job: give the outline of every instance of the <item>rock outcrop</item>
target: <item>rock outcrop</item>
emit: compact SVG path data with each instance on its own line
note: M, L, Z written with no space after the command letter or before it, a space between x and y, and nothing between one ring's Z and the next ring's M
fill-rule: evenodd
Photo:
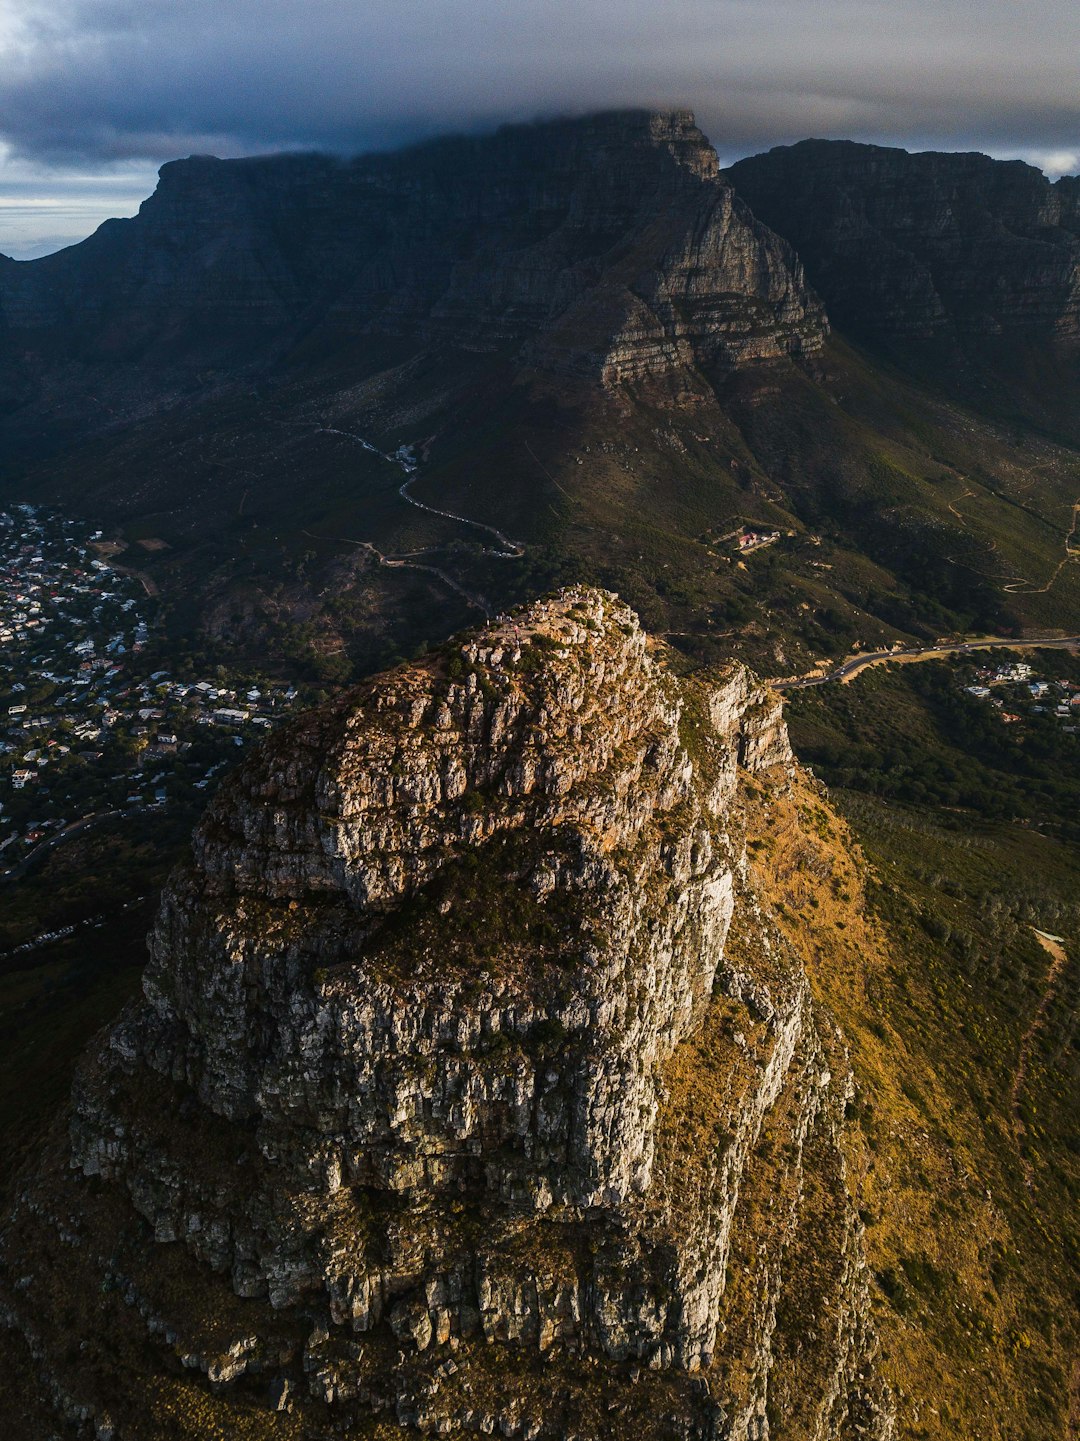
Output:
M213 360L223 366L263 363L302 340L339 345L366 336L484 351L508 347L537 362L617 380L698 362L724 367L816 349L821 343L825 318L788 246L756 221L718 173L716 155L686 112L616 112L579 120L506 128L487 138L449 140L346 162L318 156L285 156L234 161L197 157L164 165L157 190L134 219L109 221L88 241L38 261L0 265L0 324L19 348L79 362Z
M843 141L807 140L738 162L726 174L757 216L795 246L836 325L865 338L978 342L1001 336L1056 343L1073 352L1080 348L1080 182L1069 176L1052 185L1040 171L1020 161L998 161L981 154L920 153Z
M24 1434L51 1437L63 1418L79 1434L124 1438L490 1432L522 1437L841 1438L889 1436L889 1400L876 1376L860 1225L845 1186L841 1138L850 1079L839 1030L812 1000L803 968L748 887L741 787L788 787L793 765L778 702L740 667L680 682L614 596L577 588L495 624L422 663L393 670L282 730L240 768L199 826L191 864L170 882L153 935L143 994L84 1061L67 1125L8 1219L0 1259L0 1301L8 1345L32 1372L42 1412Z

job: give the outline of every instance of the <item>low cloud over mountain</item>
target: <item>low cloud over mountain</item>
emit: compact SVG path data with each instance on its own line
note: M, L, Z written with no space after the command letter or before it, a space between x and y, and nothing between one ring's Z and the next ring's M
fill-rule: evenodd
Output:
M483 129L501 121L615 105L689 104L727 159L809 135L838 135L910 145L1023 154L1056 171L1075 169L1079 112L1073 61L1080 40L1080 17L1068 0L1036 0L1027 6L992 0L973 10L957 0L858 0L670 0L539 0L524 7L504 0L373 0L360 7L337 0L227 0L180 0L149 4L128 0L13 0L0 24L0 192L56 200L58 186L117 167L139 167L148 182L157 163L187 153L239 154L286 148L316 148L350 152L393 144L450 128ZM15 240L31 246L35 226L31 214ZM52 236L56 220L43 212L36 231Z

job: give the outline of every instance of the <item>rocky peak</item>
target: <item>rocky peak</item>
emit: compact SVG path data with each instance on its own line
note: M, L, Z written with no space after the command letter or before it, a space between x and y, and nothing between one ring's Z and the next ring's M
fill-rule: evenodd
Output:
M1058 342L1072 349L1080 345L1080 211L1075 178L1050 183L1040 171L1020 161L998 161L981 154L920 153L850 142L814 140L776 149L735 164L726 175L759 217L795 246L836 324L865 336L968 340L1008 334Z
M715 832L716 819L732 796L739 747L751 754L748 721L728 703L726 747L704 787L680 742L681 704L659 671L630 612L599 592L573 591L487 630L437 662L393 672L278 738L226 788L195 835L195 868L170 888L154 938L146 991L155 1013L155 1065L171 1050L171 1066L217 1113L295 1129L298 1108L325 1109L327 1091L384 1093L363 1121L353 1115L351 1152L317 1163L395 1189L481 1183L495 1195L541 1211L551 1205L603 1206L648 1188L657 1059L679 1042L709 992L731 910L733 861ZM488 1094L490 1077L464 1075L461 1056L509 1038L529 1052L534 1029L552 1024L578 1043L563 1050L561 1067L532 1055L528 1092L550 1096L541 1147L530 1116L506 1114L503 1090ZM491 986L486 1011L466 999L477 977L477 942L509 883L520 888L496 964L479 963ZM461 1096L448 1110L409 1098L415 1061L371 1069L375 1056L420 1045L435 1070L434 1093ZM293 978L316 974L323 1013L294 1016ZM763 729L778 758L788 759L775 711L761 696ZM627 966L646 938L665 958L656 974ZM234 947L257 915L258 956L245 961ZM666 900L673 879L684 892L685 907L672 916ZM727 686L741 701L750 693L744 672L734 672ZM265 1046L268 1008L277 1013L278 1038ZM357 1010L356 963L360 962L368 995ZM381 1027L408 1028L388 1045ZM357 1028L340 1056L342 1028ZM221 982L206 988L208 962ZM315 1046L324 1059L309 1076ZM386 1117L413 1115L401 1128Z
M237 771L199 828L191 864L170 882L152 939L143 995L85 1061L75 1089L68 1137L21 1194L0 1259L0 1314L26 1347L58 1414L122 1438L154 1434L154 1418L186 1409L204 1428L243 1422L261 1437L283 1406L311 1438L383 1422L390 1430L592 1438L649 1435L683 1441L767 1436L766 1398L791 1396L819 1439L889 1435L890 1407L876 1379L858 1222L844 1186L840 1137L849 1078L834 1024L821 1025L801 966L748 888L743 785L790 787L794 773L778 702L741 667L678 681L625 607L607 593L573 588L368 684L283 729ZM816 1237L813 1290L829 1314L810 1345L784 1332L802 1284L799 1237ZM86 1333L92 1357L65 1346L72 1296L116 1296Z

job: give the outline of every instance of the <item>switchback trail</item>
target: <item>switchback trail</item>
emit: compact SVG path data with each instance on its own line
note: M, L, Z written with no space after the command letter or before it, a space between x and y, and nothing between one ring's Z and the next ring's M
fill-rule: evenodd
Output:
M814 672L804 676L767 681L775 690L784 691L823 685L835 681L846 684L866 668L890 662L908 663L997 648L1017 650L1049 648L1070 649L1080 647L1080 636L1032 638L989 637L970 641L872 652L852 657L833 670L824 673Z
M1080 549L1075 548L1074 544L1077 528L1080 523L1080 499L1072 505L1071 524L1064 538L1064 547L1065 553L1044 585L1037 586L1022 579L1007 583L1001 588L1006 592L1029 594L1044 594L1050 591L1064 568L1072 561L1080 559Z
M330 427L318 427L317 433L331 434L348 438L389 463L398 466L406 472L406 479L398 488L399 495L409 504L422 511L481 531L495 538L499 544L498 548L485 547L485 554L505 559L521 559L525 553L525 546L510 539L496 527L428 504L418 500L411 494L409 487L418 479L417 464L408 448L403 446L393 456L381 451L372 443L359 435Z
M1042 996L1029 1025L1022 1038L1011 1090L1010 1103L1015 1143L1028 1190L1033 1192L1035 1183L1034 1170L1024 1148L1026 1131L1020 1111L1020 1103L1026 1080L1031 1052L1044 1023L1048 1009L1056 993L1057 986L1067 963L1067 954L1060 938L1034 928L1035 937L1051 957L1051 963L1046 975Z
M967 527L968 523L967 519L957 507L964 499L976 497L977 492L973 491L969 486L965 486L961 494L955 498L953 502L947 502L947 508L961 524Z
M334 538L317 535L306 529L300 533L320 542L335 538L336 543L351 545L368 551L376 560L378 564L387 568L416 570L434 575L461 597L472 607L479 610L489 620L493 614L492 608L484 597L468 591L445 571L438 567L413 560L411 556L427 553L423 551L414 552L404 555L386 555L370 542L347 537Z

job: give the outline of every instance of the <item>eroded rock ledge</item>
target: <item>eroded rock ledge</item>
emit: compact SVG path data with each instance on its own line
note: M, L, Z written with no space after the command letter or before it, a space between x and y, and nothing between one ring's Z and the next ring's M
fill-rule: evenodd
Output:
M170 882L153 936L143 993L80 1068L66 1135L22 1194L4 1237L0 1297L12 1347L24 1347L39 1377L40 1437L54 1434L51 1412L87 1434L127 1437L495 1432L520 1437L834 1438L890 1434L889 1403L875 1375L859 1226L846 1191L839 1137L850 1080L837 1027L817 1013L801 967L747 887L740 785L786 786L793 767L778 703L741 668L678 681L615 596L576 588L492 626L424 663L397 669L281 731L234 775L196 833L192 863ZM776 1335L800 1291L813 1296L807 1338ZM797 1423L768 1400L798 1394ZM799 1273L808 1247L814 1252L814 1286Z

